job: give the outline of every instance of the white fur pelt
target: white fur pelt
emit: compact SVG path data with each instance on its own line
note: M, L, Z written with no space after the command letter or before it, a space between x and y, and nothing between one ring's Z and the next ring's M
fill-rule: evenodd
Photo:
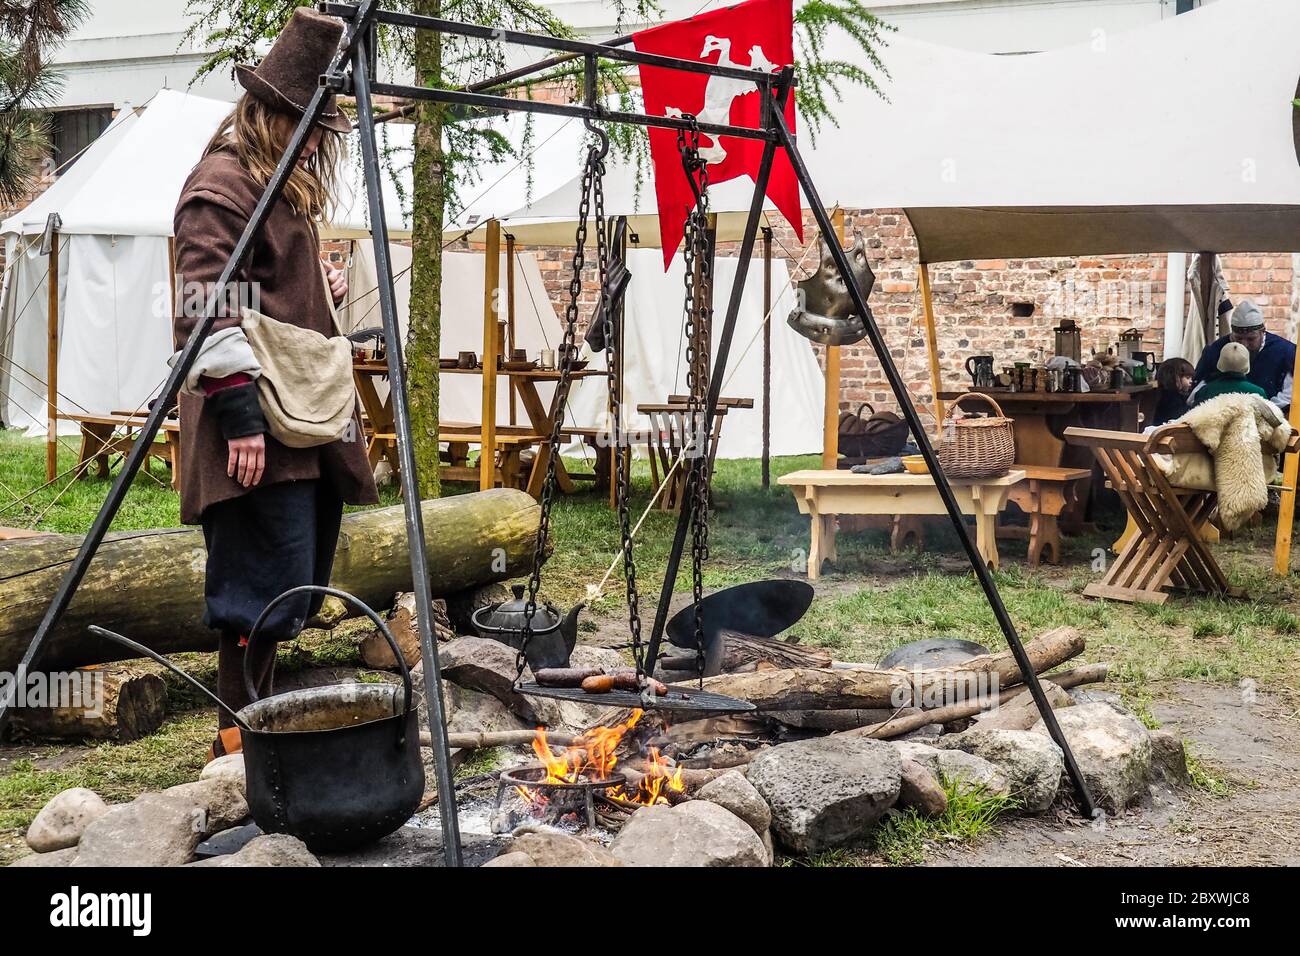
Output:
M1276 473L1275 455L1283 450L1291 433L1291 427L1275 404L1257 396L1244 394L1224 394L1195 407L1180 418L1206 447L1214 461L1214 483L1218 498L1219 521L1226 530L1234 530L1268 504L1268 482Z

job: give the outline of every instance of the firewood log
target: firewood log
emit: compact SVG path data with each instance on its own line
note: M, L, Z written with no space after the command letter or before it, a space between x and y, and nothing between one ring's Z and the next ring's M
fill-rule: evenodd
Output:
M422 654L418 628L414 594L409 591L397 594L386 621L390 631L400 647L407 668L414 668L419 662ZM367 667L377 669L397 669L397 663L391 649L378 628L373 628L356 636L361 658ZM434 619L433 629L435 638L439 641L450 641L456 637L448 619L446 605L442 599L435 599L433 603Z
M217 633L203 625L205 552L201 530L177 528L126 532L109 535L100 548L67 612L53 632L38 663L43 668L58 669L119 659L131 653L120 646L86 633L91 623L119 631L162 653L215 649ZM532 561L540 509L535 499L515 489L497 489L422 502L431 587L435 596L442 596L493 580L507 579L526 572ZM0 671L15 670L62 578L81 545L82 536L56 535L0 543ZM344 516L330 583L375 607L383 607L395 593L411 589L409 548L401 506L355 512Z
M866 726L838 732L844 734L886 739L898 737L932 723L942 723L972 717L988 708L988 701L974 702L964 702ZM1058 688L1067 688L1090 682L1100 682L1106 678L1108 664L1093 664L1042 678ZM1027 688L1015 687L999 693L999 706L1029 692Z
M530 746L535 738L536 732L532 730L518 730L513 731L449 733L448 737L450 749L483 749L493 747ZM547 741L553 747L568 747L574 743L577 735L548 732ZM432 736L426 731L420 731L420 746L432 747Z
M33 679L43 680L52 691L57 682L66 690L76 685L73 695L61 694L65 706L27 706L14 708L13 728L40 738L113 740L121 742L132 741L152 733L160 727L166 714L166 686L161 677L148 667L121 664L80 669L55 675L28 674L29 688Z
M1024 682L1010 649L998 653L978 656L955 666L914 672L903 670L840 670L828 668L789 668L757 671L745 674L722 674L704 680L705 689L752 702L760 711L895 707L936 700L942 703L957 703L991 686L1008 687ZM1034 671L1042 672L1082 653L1085 640L1074 628L1060 627L1046 632L1024 645Z

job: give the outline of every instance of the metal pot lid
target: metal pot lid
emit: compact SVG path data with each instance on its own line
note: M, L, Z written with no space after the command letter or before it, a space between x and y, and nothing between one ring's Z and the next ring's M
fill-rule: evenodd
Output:
M723 589L704 597L702 604L706 647L714 645L718 631L724 629L754 637L773 638L799 621L808 610L815 593L812 586L803 581L788 579L775 579L747 583ZM671 643L677 647L695 648L695 610L693 604L678 612L669 622L666 630Z
M513 599L493 607L480 609L474 616L474 624L487 629L508 632L518 632L523 630L527 617L527 606L526 587L520 584L516 584L511 587ZM533 633L547 632L559 625L560 617L556 609L548 602L538 604L533 617Z
M882 658L879 665L883 669L901 668L916 669L936 668L955 665L975 657L990 653L989 649L973 641L949 637L935 637L907 643L896 648Z

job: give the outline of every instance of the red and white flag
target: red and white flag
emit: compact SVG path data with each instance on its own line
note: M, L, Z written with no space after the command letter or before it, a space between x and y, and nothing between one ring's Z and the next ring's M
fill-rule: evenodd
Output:
M735 67L760 69L771 72L793 64L793 0L748 0L744 3L634 33L634 45L638 51ZM640 64L639 68L645 111L650 115L694 114L700 122L759 128L761 124L761 95L755 86L744 81ZM665 266L670 263L683 236L685 218L695 202L677 147L677 130L652 127L649 136ZM758 140L724 136L714 138L702 132L700 155L707 165L709 183L719 183L745 175L757 182L763 143ZM802 219L797 180L785 150L777 149L766 194L802 239ZM783 115L792 133L795 122L793 94L789 95Z

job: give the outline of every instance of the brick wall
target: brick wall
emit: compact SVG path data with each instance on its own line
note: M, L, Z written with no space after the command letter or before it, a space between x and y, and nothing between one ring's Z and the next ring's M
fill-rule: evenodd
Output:
M930 269L943 388L952 390L970 381L963 365L971 354L993 354L999 367L1017 361L1042 362L1053 355L1053 328L1064 318L1074 318L1081 327L1084 357L1115 344L1121 332L1134 327L1146 332L1146 345L1159 354L1163 342L1167 257L1161 253L1148 255L970 261L934 264ZM851 243L855 229L863 232L877 282L871 298L872 309L916 402L929 403L932 395L918 282L917 246L910 224L901 210L849 210L845 216L845 235ZM1294 337L1299 296L1295 305L1297 267L1291 254L1249 254L1222 256L1224 274L1234 301L1249 297L1262 307L1271 330ZM847 408L868 400L879 408L894 407L893 397L869 343L842 349L840 405ZM542 276L560 315L567 300L570 249L535 249ZM790 228L782 222L776 231L775 254L805 266L795 272L798 279L816 267L816 250L799 244ZM581 317L584 325L596 298L592 269L586 270ZM806 213L803 235L815 244L816 225ZM1012 314L1016 305L1033 305L1032 316ZM735 255L735 243L719 245L719 255Z

